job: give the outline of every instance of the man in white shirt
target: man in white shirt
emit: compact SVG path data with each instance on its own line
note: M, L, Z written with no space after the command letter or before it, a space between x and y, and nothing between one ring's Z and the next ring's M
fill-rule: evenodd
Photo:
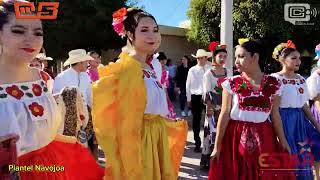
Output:
M93 130L92 120L91 116L92 100L92 95L91 80L89 76L86 72L88 67L88 62L95 59L88 55L87 55L86 51L82 49L77 49L69 52L69 58L65 61L64 65L65 67L70 66L70 67L59 74L55 79L53 89L53 94L61 94L61 93L65 87L77 87L80 91L84 101L85 108L87 108L89 113L89 118L88 123L85 129L88 141L88 144L95 157L97 156L97 152L98 148L97 144L95 142L95 138Z
M202 100L203 88L202 81L203 83L203 76L205 72L211 69L211 64L210 66L207 62L208 58L212 56L212 53L206 51L202 49L199 49L196 54L197 55L191 55L197 59L197 65L193 66L188 72L188 74L186 84L186 89L187 99L188 105L192 112L193 116L193 129L195 144L196 146L194 150L196 152L201 152L201 140L199 135L200 131L200 124L202 117L202 112L204 108L204 105Z
M60 94L64 88L68 86L71 87L78 87L82 94L85 104L89 106L90 107L92 107L92 101L91 82L90 78L86 72L86 71L88 67L88 63L90 60L94 60L91 56L87 55L85 50L81 49L76 49L78 50L73 50L69 52L69 57L65 63L64 62L64 67L69 66L71 67L67 69L59 74L55 79L53 89L53 94Z

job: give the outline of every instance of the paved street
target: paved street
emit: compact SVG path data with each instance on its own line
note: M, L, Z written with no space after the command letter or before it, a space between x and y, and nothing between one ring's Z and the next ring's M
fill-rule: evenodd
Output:
M192 123L192 116L189 117L184 119L188 120L189 128L187 142L184 155L182 159L179 175L179 180L190 180L188 179L195 180L204 180L208 178L207 173L208 175L208 172L200 169L199 163L200 164L201 153L195 153L193 150L195 146L193 142ZM105 163L105 161L102 151L99 151L99 162L103 167ZM180 112L178 108L175 108L177 115L180 115ZM203 136L203 132L201 130L201 137ZM178 107L177 103L176 105L175 103L175 107Z
M198 180L206 180L208 177L208 171L202 170L200 170L200 168L199 164L200 164L201 153L195 153L194 150L195 144L194 146L192 127L192 116L185 118L188 122L189 128L187 140L187 144L186 144L184 156L183 156L180 168L179 176L178 180L187 180L191 179ZM176 111L179 117L181 113L179 107L178 103L175 103L175 113ZM203 131L201 131L200 137L203 137Z

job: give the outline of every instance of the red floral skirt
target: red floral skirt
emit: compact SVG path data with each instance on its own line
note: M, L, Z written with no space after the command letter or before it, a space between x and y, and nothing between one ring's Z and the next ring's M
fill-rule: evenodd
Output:
M295 179L291 172L267 171L259 167L259 156L264 153L269 153L273 154L281 152L284 153L284 150L281 150L273 130L272 125L268 120L262 123L256 123L230 120L223 138L219 160L215 159L211 162L208 180L217 180L234 179L241 180L280 179Z
M69 143L57 141L55 140L48 145L40 149L26 154L19 157L19 166L25 166L30 167L28 171L24 170L19 172L21 180L99 180L103 179L104 173L104 169L98 165L93 157L87 149L81 145L77 143Z

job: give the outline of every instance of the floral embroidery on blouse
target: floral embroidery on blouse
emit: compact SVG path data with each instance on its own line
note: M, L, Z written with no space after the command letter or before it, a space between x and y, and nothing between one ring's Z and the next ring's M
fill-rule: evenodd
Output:
M43 106L42 106L36 102L34 102L28 106L30 111L31 111L32 114L36 117L41 116L39 117L43 116L44 109Z
M6 90L7 94L8 94L15 98L19 100L24 96L24 92L21 90L20 90L18 86L14 85L11 86L6 88ZM26 87L25 85L24 87ZM23 88L22 86L21 88Z
M219 79L218 77L217 84L214 89L217 94L221 96L222 96L222 93L223 89L221 84L226 80L226 77L220 77Z
M143 71L144 77L149 78L157 79L157 77L154 71L144 70Z
M239 76L229 79L228 78L232 91L236 93L238 98L239 104L239 109L247 111L251 111L268 112L271 110L272 102L272 95L273 95L279 90L280 86L280 82L274 77L266 75L264 75L259 89L258 90L254 90L253 86L251 85L249 81L242 76Z
M282 76L284 75L279 75L283 78L282 80L282 84L285 85L297 85L299 86L304 84L305 83L306 83L305 79L301 77L297 79L284 79L286 78ZM298 91L300 94L304 94L305 91L303 87L299 87L298 90Z
M282 82L285 86L286 84L297 85L304 84L305 83L305 79L294 79L292 80L282 79Z
M48 89L46 85L45 81L50 79L50 78L47 74L47 73L40 71L40 75L42 79L37 81L31 82L20 83L12 84L5 85L5 84L0 86L0 100L5 100L9 98L12 98L16 100L33 99L31 98L42 96L43 94L48 92ZM28 106L28 108L32 115L36 117L40 116L39 117L43 116L44 112L44 107L36 102L31 102Z
M243 148L249 153L251 153L255 151L257 147L259 147L263 142L262 143L262 138L259 137L259 132L258 134L257 129L253 128L255 129L249 130L245 130L241 135L240 142Z
M33 97L37 96L37 97L42 95L44 91L45 92L48 92L48 89L43 81L42 80L40 84L33 83L30 87L26 84L28 83L19 85L20 84L11 85L7 87L5 87L5 93L3 87L0 87L0 99L8 98L8 95L18 100L19 100L25 97L33 98Z

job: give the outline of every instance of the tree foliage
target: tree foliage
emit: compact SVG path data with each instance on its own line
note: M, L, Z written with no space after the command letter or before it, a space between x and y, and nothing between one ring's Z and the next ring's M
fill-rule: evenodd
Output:
M299 49L308 49L312 51L316 44L320 42L320 19L319 17L311 19L310 23L314 23L314 25L294 25L284 20L284 3L308 3L312 6L318 7L318 13L320 13L320 6L317 0L239 0L234 0L233 14L234 36L234 43L239 38L245 37L252 38L262 38L267 40L273 48L278 42L285 41L288 39L293 39ZM198 42L206 44L213 40L219 40L220 38L221 0L191 0L188 12L191 22L191 29L188 34L189 38Z
M127 0L54 0L50 0L61 4L59 6L58 18L55 20L44 20L43 22L45 38L44 39L44 46L47 52L50 56L57 57L67 56L67 52L73 49L79 48L90 49L113 49L121 47L122 43L121 38L113 31L112 24L112 13L118 9L125 6Z

